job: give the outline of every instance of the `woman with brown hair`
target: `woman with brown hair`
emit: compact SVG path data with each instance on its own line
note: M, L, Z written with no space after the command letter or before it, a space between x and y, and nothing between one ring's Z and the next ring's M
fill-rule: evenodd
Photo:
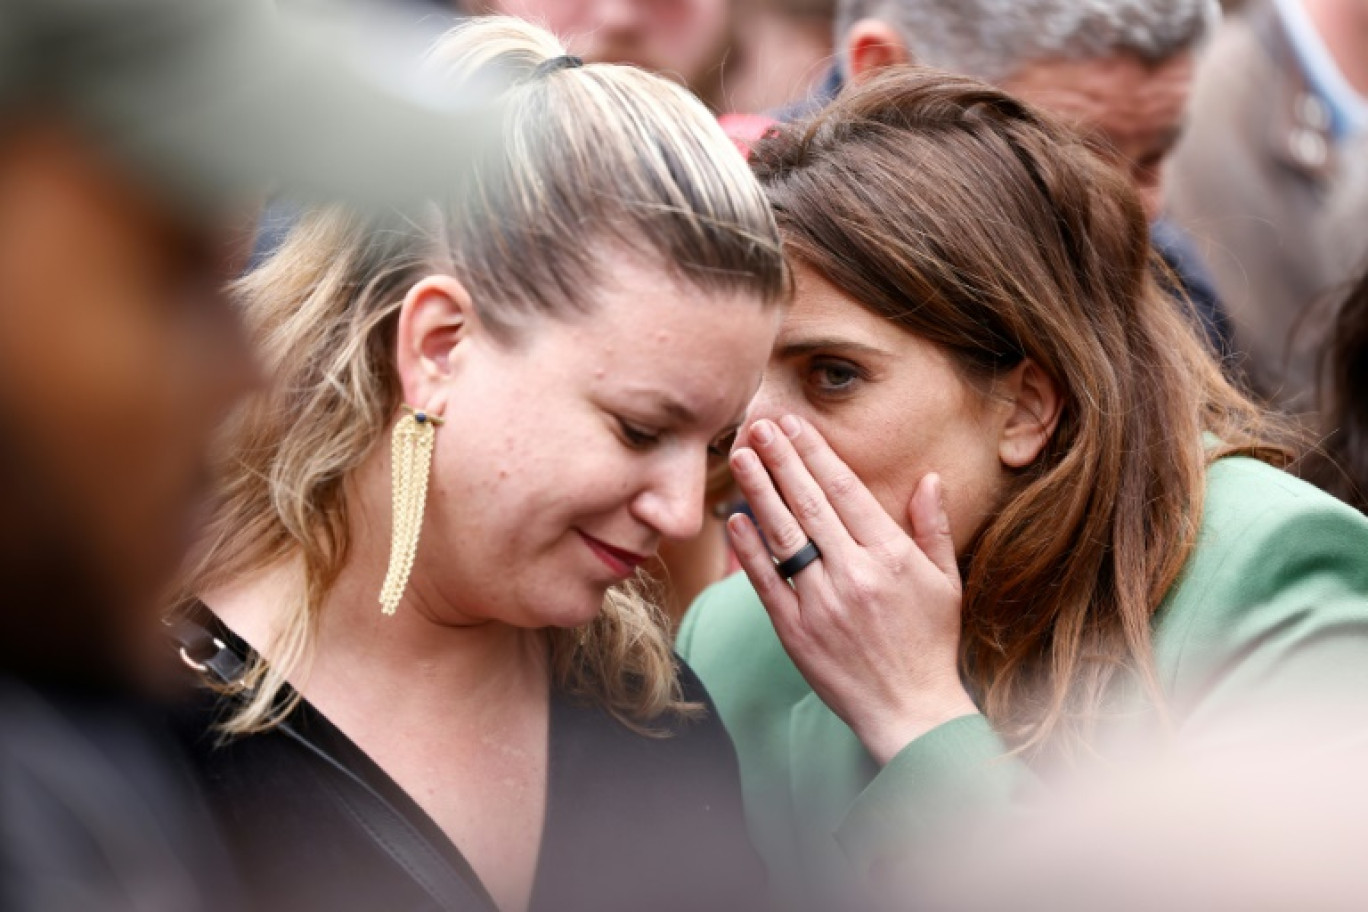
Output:
M1119 737L1149 745L1307 691L1319 702L1368 692L1368 521L1276 467L1289 457L1260 410L1232 387L1188 321L1154 283L1143 211L1127 185L1062 127L1011 97L975 81L910 70L878 78L758 146L754 157L795 273L796 294L730 464L759 524L734 516L728 526L745 572L707 591L686 616L678 647L704 679L738 745L752 835L792 906L822 905L822 887L845 877L849 855L859 875L977 810L1017 797L1025 782L1083 762Z
M233 289L272 381L226 428L225 479L208 535L185 581L184 655L217 689L184 726L188 750L248 883L251 909L594 910L718 908L741 899L759 871L744 835L734 752L697 679L674 659L666 619L637 581L659 542L697 534L710 457L734 431L761 376L789 287L775 223L758 184L706 109L679 86L637 69L570 58L550 35L520 21L489 18L465 24L437 45L433 65L501 87L504 132L498 149L451 173L451 192L421 217L370 220L331 210L305 217L272 257Z

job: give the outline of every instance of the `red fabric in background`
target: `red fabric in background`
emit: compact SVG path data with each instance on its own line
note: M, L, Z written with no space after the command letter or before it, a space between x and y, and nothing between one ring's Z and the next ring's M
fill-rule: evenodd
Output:
M763 114L724 114L717 119L727 135L744 155L749 158L752 146L763 137L768 130L780 123L775 119Z

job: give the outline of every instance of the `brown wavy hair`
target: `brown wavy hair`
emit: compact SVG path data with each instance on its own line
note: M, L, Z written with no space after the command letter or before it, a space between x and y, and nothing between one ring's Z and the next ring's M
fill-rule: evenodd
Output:
M988 718L1016 751L1069 757L1085 748L1118 680L1130 676L1163 708L1151 653L1151 621L1193 548L1202 511L1206 467L1211 460L1240 453L1282 465L1290 458L1286 431L1228 382L1196 327L1194 313L1160 291L1144 213L1127 182L1064 126L1008 95L976 80L902 67L853 89L811 120L776 130L754 150L754 167L771 200L789 256L814 270L863 306L947 351L967 382L986 392L996 377L1029 358L1052 378L1065 400L1057 428L1036 463L1018 473L999 507L961 558L964 581L962 673Z

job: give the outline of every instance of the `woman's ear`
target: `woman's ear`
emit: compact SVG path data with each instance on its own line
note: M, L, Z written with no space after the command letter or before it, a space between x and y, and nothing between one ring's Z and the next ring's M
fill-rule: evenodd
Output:
M402 303L398 319L396 365L403 391L404 401L412 406L440 415L444 406L446 382L454 372L453 354L468 336L476 321L470 294L462 283L448 275L430 275L418 281L409 289Z
M851 83L859 85L888 67L911 62L907 47L897 29L889 23L879 19L868 18L856 21L848 30L845 44Z
M1027 358L1000 381L1000 390L1010 402L999 440L999 456L1002 463L1011 468L1022 468L1034 462L1045 448L1059 421L1063 403L1058 387L1049 375L1031 360Z

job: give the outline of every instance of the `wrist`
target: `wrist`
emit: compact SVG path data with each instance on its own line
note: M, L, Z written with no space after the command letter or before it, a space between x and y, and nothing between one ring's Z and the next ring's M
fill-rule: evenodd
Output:
M934 729L956 719L979 713L979 709L962 689L958 694L950 694L931 702L923 701L917 706L880 721L857 734L868 752L882 768L910 744Z

